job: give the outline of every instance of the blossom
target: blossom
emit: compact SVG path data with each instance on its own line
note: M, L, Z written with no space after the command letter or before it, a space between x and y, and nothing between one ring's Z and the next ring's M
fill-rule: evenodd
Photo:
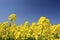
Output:
M16 14L12 14L8 17L9 21L6 21L2 23L0 23L0 39L3 40L60 40L60 24L51 25L53 24L51 24L49 19L43 16L40 17L38 21L39 22L32 22L31 26L28 21L24 21L26 22L23 24L17 25L14 23L12 22L16 21ZM11 25L9 25L9 22L11 22Z
M14 14L11 14L8 18L8 20L12 21L16 21L16 14L12 13Z

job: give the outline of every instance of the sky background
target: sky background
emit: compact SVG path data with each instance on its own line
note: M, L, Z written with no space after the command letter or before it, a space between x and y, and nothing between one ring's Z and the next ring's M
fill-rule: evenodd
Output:
M20 24L24 24L25 21L29 21L30 25L32 22L37 22L40 17L43 16L47 17L49 20L50 18L50 20L52 24L56 24L60 23L60 1L58 0L0 0L0 22L3 22L8 20L8 16L12 13L15 13L17 16L16 24L19 25Z

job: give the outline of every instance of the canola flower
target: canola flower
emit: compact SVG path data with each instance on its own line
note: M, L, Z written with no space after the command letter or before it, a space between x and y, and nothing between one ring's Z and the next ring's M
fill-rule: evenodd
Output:
M9 21L6 21L2 23L0 23L0 40L60 40L60 24L53 25L51 24L49 19L43 16L41 16L37 22L32 22L31 26L28 21L25 21L25 23L17 26L15 23L16 19L16 14L12 13L14 14L11 14L8 18Z
M15 21L16 19L16 14L12 14L7 18L10 20L11 20Z

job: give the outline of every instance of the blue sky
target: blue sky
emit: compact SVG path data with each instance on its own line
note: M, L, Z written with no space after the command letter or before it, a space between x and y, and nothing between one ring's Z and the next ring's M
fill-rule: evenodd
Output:
M43 16L47 17L49 20L50 18L50 20L52 24L56 24L60 23L60 1L58 0L0 0L0 22L3 22L8 20L8 16L12 13L15 13L17 16L16 24L22 24L26 21L29 21L30 25L32 22L37 22L40 17Z

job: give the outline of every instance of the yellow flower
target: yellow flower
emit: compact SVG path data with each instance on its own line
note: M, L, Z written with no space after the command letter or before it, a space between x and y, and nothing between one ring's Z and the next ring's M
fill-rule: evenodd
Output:
M6 27L8 27L8 22L7 21L2 24Z
M28 34L27 32L26 37L30 37L31 36L29 32Z
M34 21L30 27L31 30L35 30L36 27L36 23Z
M51 33L54 33L56 29L56 26L54 25L52 26L50 26L51 31L50 29Z
M8 18L8 20L12 21L16 21L16 14L11 14Z
M54 25L50 24L50 20L47 18L43 16L39 19L37 23L36 22L32 22L31 26L28 21L25 21L24 25L18 25L18 26L14 23L12 22L15 22L16 18L16 14L12 14L8 17L9 21L10 22L6 22L0 23L0 39L2 36L2 39L7 40L8 37L12 38L10 39L18 40L22 40L27 39L31 37L34 39L35 38L37 40L39 39L40 40L40 39L45 40L60 40L60 24L55 25L57 24ZM9 27L8 23L11 22L11 25Z
M12 24L11 27L16 27L16 24Z
M24 26L29 26L29 22L27 21L25 21Z
M15 32L14 35L16 39L20 37L19 36L22 34L19 32Z
M33 22L31 26L34 27L32 26L36 26L36 22Z
M39 24L43 24L43 23L46 19L46 17L42 16L43 17L39 18L38 22Z
M48 20L47 18L43 16L38 20L38 24L44 24L45 22L46 25L50 24L49 18Z

